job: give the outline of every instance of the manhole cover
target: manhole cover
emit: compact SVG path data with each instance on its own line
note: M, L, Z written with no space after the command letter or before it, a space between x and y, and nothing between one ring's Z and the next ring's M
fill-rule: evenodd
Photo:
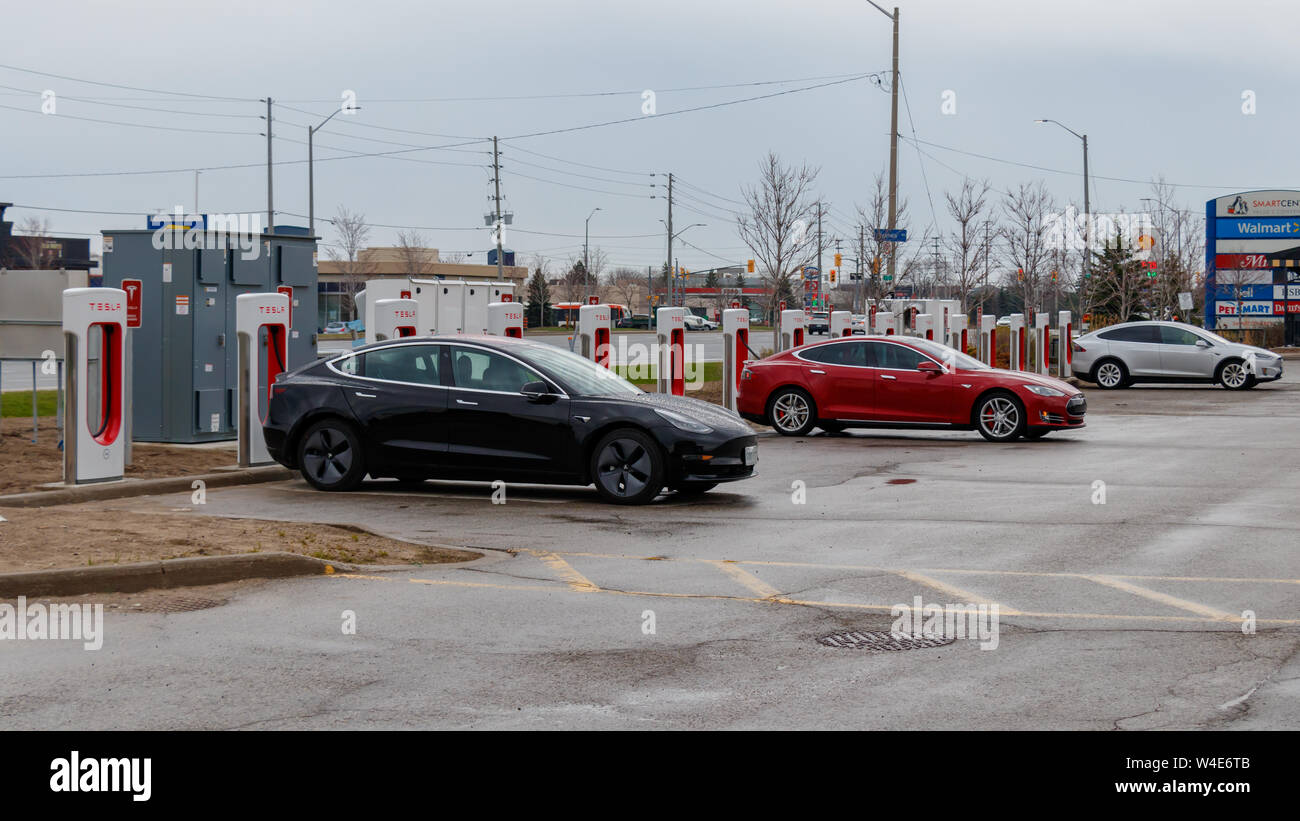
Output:
M854 631L829 635L818 639L819 643L831 647L846 649L859 649L877 652L882 651L898 651L933 648L951 644L956 640L951 637L943 637L929 638L921 636L902 635L895 637L891 632L881 631L858 632Z
M177 596L175 597L154 597L138 602L131 602L124 605L122 609L128 612L174 613L202 610L222 606L227 602L222 599L199 597Z

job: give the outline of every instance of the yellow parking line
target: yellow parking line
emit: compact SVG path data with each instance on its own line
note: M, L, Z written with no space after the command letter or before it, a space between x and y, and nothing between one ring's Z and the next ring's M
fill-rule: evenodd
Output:
M1240 616L1139 586L1113 577L1094 575L1086 575L1085 579L1176 608L1191 612L1213 620L1241 622Z
M1007 607L999 603L977 595L969 591L962 589L914 571L897 570L892 572L908 580L930 587L956 599L963 603L991 605L997 605L1002 615L1019 615L1019 611Z
M715 567L763 599L777 598L781 595L780 591L766 583L755 575L743 569L735 562L709 560L704 563Z
M570 588L578 592L595 592L601 589L575 569L575 568L554 552L534 550L529 551L550 568L557 572Z

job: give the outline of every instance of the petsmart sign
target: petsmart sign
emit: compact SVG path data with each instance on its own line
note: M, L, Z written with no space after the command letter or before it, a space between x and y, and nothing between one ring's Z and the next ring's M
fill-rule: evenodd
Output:
M1261 190L1236 193L1206 202L1206 327L1214 329L1217 317L1234 317L1233 324L1245 318L1281 317L1290 313L1289 300L1271 293L1277 268L1300 265L1300 190Z

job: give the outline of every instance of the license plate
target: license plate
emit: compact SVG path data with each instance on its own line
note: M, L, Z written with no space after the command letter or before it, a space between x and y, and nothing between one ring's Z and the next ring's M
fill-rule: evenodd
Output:
M758 458L757 449L757 445L745 446L744 455L744 464L748 466L756 464Z

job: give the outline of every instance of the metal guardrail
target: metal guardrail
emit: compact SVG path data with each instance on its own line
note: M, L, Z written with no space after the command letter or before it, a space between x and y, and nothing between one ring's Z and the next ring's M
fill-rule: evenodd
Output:
M5 357L0 356L0 364L7 362L30 362L32 371L32 384L31 395L33 444L38 443L38 369L52 360L55 364L56 388L57 392L56 409L56 427L61 433L63 426L64 394L63 389L63 372L64 360L59 358ZM3 368L0 368L0 394L3 394Z

